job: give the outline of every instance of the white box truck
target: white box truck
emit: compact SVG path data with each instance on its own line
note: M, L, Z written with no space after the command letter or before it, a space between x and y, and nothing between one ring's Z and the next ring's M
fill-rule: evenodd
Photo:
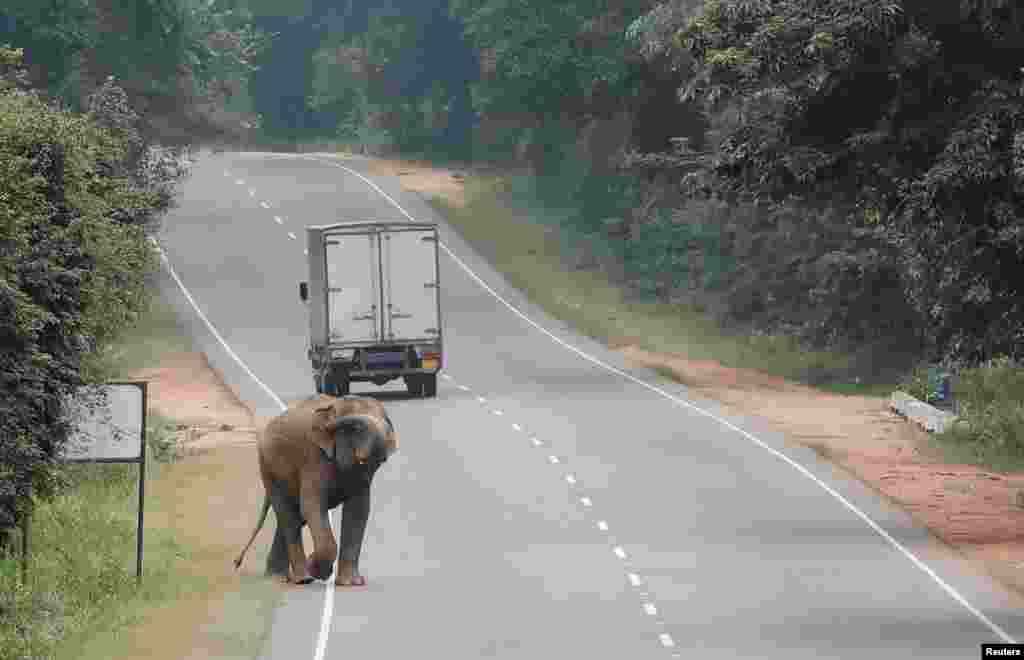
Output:
M436 223L390 222L347 222L306 228L309 280L300 284L300 297L308 306L311 340L308 355L312 363L316 392L341 396L349 393L352 381L372 382L379 386L401 377L413 396L436 397L437 375L443 365L443 356L439 277L439 237Z

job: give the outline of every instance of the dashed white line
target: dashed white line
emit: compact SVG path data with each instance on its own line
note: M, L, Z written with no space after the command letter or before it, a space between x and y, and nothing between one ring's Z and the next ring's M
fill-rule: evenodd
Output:
M245 185L245 181L241 179L238 179L234 182L238 185Z
M623 560L627 558L627 556L624 550L621 546L615 546L613 549L614 554L618 557Z
M297 240L297 239L296 235L292 232L288 232L288 234L289 238L293 240Z
M256 193L256 191L255 190L250 188L248 191L250 196L251 197L255 197Z
M568 484L572 485L576 484L576 479L574 475L570 473L565 476L565 480Z
M659 634L659 639L662 645L667 648L671 648L675 647L675 642L670 634L664 633Z
M459 385L459 389L463 391L470 391L470 388L464 385Z
M308 257L308 249L304 249L303 251L305 256L306 254Z
M497 409L493 409L495 410L492 410L493 414L497 416L501 416L504 414L501 410Z
M558 457L553 455L548 455L548 460L551 464L555 464L559 463L559 461Z
M540 447L543 443L542 441L535 437L534 437L530 439L532 444L536 447Z
M231 174L229 171L225 170L224 172L224 176L230 178Z
M588 497L582 497L581 496L580 501L585 507L591 507L593 503L592 504L592 500Z
M517 423L513 423L512 426L514 430L518 432L522 431L522 427Z
M281 217L279 216L274 216L274 219L279 225L284 223Z
M477 396L476 398L478 402L482 404L486 403L486 398L485 398L481 396Z
M635 573L628 573L627 576L632 586L637 587L641 585L642 583L641 579L639 575Z
M270 205L266 202L265 201L261 201L260 204L261 207L265 209L270 209Z
M644 603L643 608L646 614L650 616L657 616L657 609L655 605L651 603Z
M607 522L603 520L601 520L597 522L597 526L599 530L603 531L607 531L609 530L609 526Z

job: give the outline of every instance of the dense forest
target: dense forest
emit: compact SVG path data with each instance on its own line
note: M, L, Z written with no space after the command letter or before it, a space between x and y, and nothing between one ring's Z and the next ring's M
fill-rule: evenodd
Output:
M956 365L1020 355L1024 332L1024 7L1014 0L704 0L565 0L4 0L0 5L3 84L0 88L0 330L3 436L0 451L0 528L15 524L27 495L53 492L59 401L75 387L98 378L90 360L144 304L144 277L155 265L144 240L174 200L176 148L194 144L274 146L333 139L369 154L398 154L528 168L539 200L568 209L561 230L620 265L638 293L702 306L732 328L788 333L813 346L836 346L855 352L880 375L894 353Z
M1021 350L1024 300L1020 290L1024 151L1024 11L1011 1L949 3L843 1L563 2L481 0L362 2L309 1L271 16L252 2L253 26L272 37L257 59L251 85L252 111L261 116L263 138L293 140L335 138L350 141L366 152L527 163L552 203L576 208L563 227L628 265L631 284L651 296L700 302L734 324L793 333L814 345L865 349L865 358L897 352L969 364Z

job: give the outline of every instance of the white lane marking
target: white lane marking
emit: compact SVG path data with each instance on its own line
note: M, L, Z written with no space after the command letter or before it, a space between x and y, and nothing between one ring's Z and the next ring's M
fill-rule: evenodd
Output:
M243 370L282 410L286 410L286 405L264 382L257 377L227 343L219 332L200 308L175 271L164 251L156 241L151 238L151 241L156 247L162 261L186 298L196 313L228 354Z
M308 257L308 249L304 249L303 251L305 256L306 254Z
M477 396L476 398L478 402L482 404L486 403L486 399L485 398L481 396Z
M241 367L250 378L266 392L282 411L287 408L281 399L263 382L252 371L227 343L216 328L200 308L191 294L178 276L165 253L159 244L155 239L150 238L150 242L154 245L159 254L162 261L186 298L196 313L232 359ZM315 660L323 660L326 648L333 611L335 594L333 582L337 567L337 556L332 566L331 575L325 585L325 599L317 647L315 656ZM330 519L333 534L337 537L338 533L338 525L336 519L339 511L335 508Z
M599 530L603 531L607 531L609 530L609 526L607 522L603 520L601 520L597 522L597 526Z
M297 236L292 232L288 232L288 234L289 238L293 240L297 240Z
M440 247L475 281L518 317L562 346L574 352L584 359L662 396L667 399L705 416L740 434L777 458L785 462L830 494L933 580L952 598L985 624L1006 643L1017 643L1014 639L969 602L953 587L947 583L932 569L900 543L858 507L810 472L807 468L763 442L759 438L710 412L696 406L660 388L612 366L566 342L538 324L506 300L485 282L444 244L440 242ZM342 169L357 177L379 193L412 222L416 220L400 204L364 175L343 165L312 156L297 156Z
M260 204L261 207L265 209L270 209L270 205L264 201L261 201Z
M250 197L255 197L256 193L256 192L253 188L248 189L248 190Z
M627 576L632 586L636 587L641 585L641 579L639 575L635 573L628 573Z
M565 480L568 484L572 485L576 484L576 479L574 475L570 473L565 476Z
M463 385L459 385L459 389L463 391L470 391L470 388L467 386Z
M580 501L585 507L591 507L593 503L592 504L592 500L588 497L582 497L581 496Z
M670 634L664 633L659 634L659 639L662 645L667 648L671 648L675 647L675 643L673 639Z
M646 614L650 616L657 616L657 609L655 605L651 603L644 603L643 608Z
M497 416L502 416L503 414L504 413L500 410L496 409L491 412Z
M238 185L245 185L245 181L241 179L238 179L234 182Z
M530 439L532 444L536 447L540 447L543 443L542 441L535 437L534 437Z
M335 556L330 575L325 582L325 601L318 638L318 644L315 653L314 660L323 660L326 652L326 642L329 636L331 622L333 618L333 612L335 593L334 578L335 580L338 561ZM337 539L339 526L336 521L337 516L341 513L336 509L329 514L329 520L333 534Z
M624 550L621 546L615 546L613 549L614 554L619 558L625 560L627 556Z
M515 431L520 432L522 431L522 427L517 423L512 423L512 427Z
M548 460L551 464L555 464L559 463L559 460L557 456L551 455L549 457L548 455Z
M224 176L230 178L231 174L229 171L225 170L224 172Z
M279 216L274 216L274 219L279 225L284 223L281 217Z

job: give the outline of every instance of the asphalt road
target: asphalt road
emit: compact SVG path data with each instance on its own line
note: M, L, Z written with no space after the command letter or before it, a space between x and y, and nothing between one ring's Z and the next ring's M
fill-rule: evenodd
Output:
M689 398L685 389L646 371L628 369L615 354L576 334L528 303L442 223L442 241L494 294L446 253L441 256L446 366L436 399L406 399L401 380L384 387L354 383L353 392L382 392L401 439L400 451L380 470L361 565L369 586L346 591L318 584L291 590L276 614L262 657L272 659L445 657L458 658L964 658L979 657L981 643L1024 637L1021 600L949 553L905 515L805 451L785 447L781 437L750 419L724 418L713 404ZM159 240L190 301L170 275L163 283L214 366L260 417L278 414L282 403L312 394L306 314L296 284L306 278L303 226L346 220L404 220L383 190L416 219L440 220L422 199L402 191L395 179L373 178L380 191L338 165L365 172L359 161L251 153L202 156ZM612 367L598 365L566 344ZM262 569L263 556L246 560ZM513 312L496 293L534 323Z

